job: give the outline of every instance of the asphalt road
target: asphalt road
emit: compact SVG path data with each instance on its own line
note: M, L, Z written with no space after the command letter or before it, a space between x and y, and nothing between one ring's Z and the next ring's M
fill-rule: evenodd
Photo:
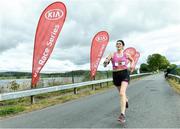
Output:
M162 74L158 74L149 76L137 81L131 83L128 88L127 93L129 100L129 107L126 113L126 124L122 125L117 121L117 117L118 117L120 113L119 104L119 98L117 90L115 88L105 92L90 96L78 99L77 100L54 106L50 107L40 110L5 119L0 121L0 128L55 128L110 128L119 128L123 127L130 128L180 128L180 96L175 92L171 88L165 80Z

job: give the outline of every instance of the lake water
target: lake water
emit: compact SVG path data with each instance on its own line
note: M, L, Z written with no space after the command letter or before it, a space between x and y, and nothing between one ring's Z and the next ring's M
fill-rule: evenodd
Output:
M0 93L12 92L14 91L12 87L13 80L16 84L20 85L19 86L18 91L20 90L24 90L32 88L31 87L31 79L11 79L7 80L0 80ZM51 86L57 84L63 84L72 83L72 77L59 77L55 78L45 78L41 79L38 83L38 87L46 87L50 85ZM82 82L83 78L84 77L74 77L74 83L81 82Z

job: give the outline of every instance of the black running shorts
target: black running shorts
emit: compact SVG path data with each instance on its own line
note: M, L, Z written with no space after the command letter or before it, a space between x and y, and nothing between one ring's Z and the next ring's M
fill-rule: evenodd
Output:
M129 84L130 78L129 72L126 68L125 70L117 71L113 71L113 82L115 86L121 86L121 82L124 81L128 82Z

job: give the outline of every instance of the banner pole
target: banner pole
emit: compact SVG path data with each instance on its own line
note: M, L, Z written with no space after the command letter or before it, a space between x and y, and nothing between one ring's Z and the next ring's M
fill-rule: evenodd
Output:
M95 76L93 76L92 78L91 76L91 81L95 80ZM92 86L92 90L95 90L95 87L93 83Z
M32 104L36 103L35 102L35 99L33 94L31 97L30 95L31 103ZM31 89L33 89L34 88L31 82ZM36 85L35 86L36 88Z

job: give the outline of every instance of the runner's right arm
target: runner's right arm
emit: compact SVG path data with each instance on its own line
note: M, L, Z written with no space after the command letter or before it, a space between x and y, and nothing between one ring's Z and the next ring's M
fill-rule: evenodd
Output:
M106 66L107 68L108 63L109 65L111 58L112 60L112 53L107 57L106 58L103 64L105 68Z

